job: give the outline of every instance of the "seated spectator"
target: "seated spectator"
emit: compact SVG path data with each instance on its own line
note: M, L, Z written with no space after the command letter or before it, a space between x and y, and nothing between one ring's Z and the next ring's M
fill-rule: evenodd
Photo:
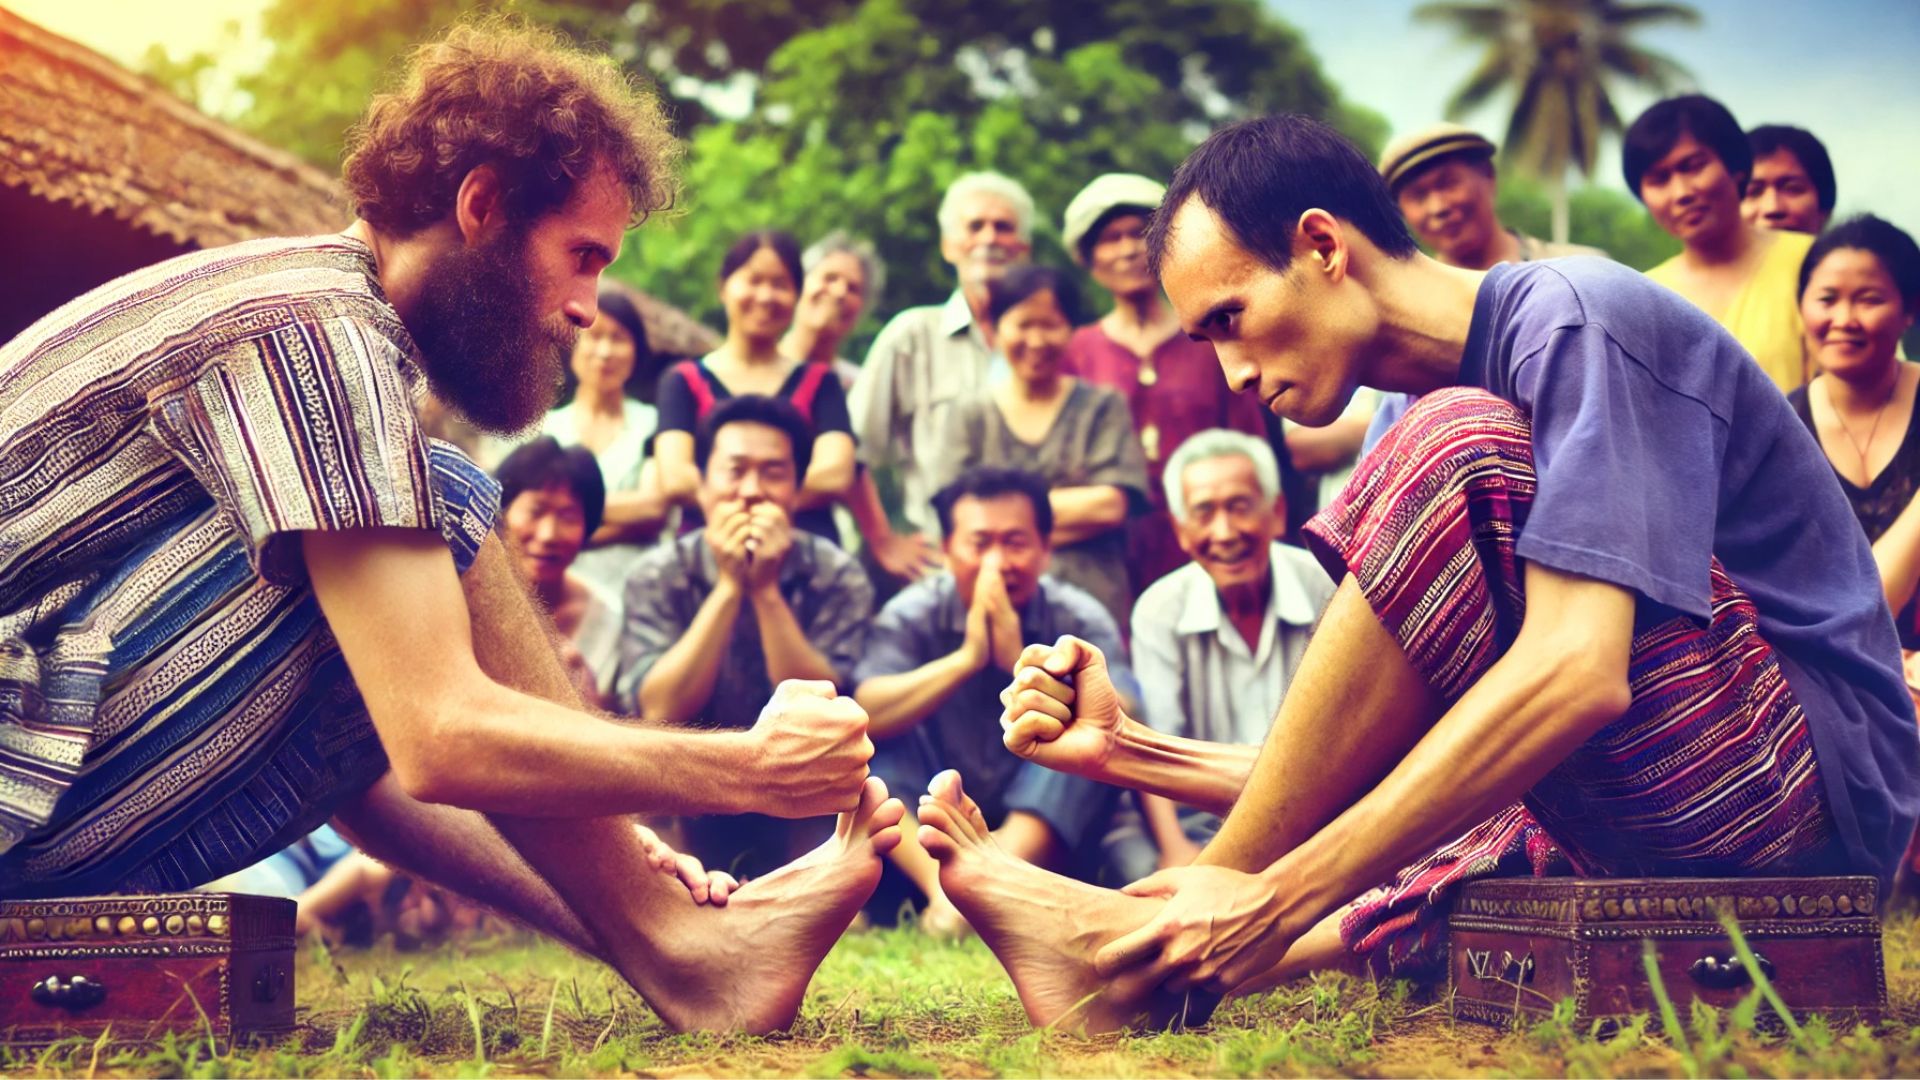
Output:
M692 452L702 480L699 495L707 525L643 555L627 580L616 695L622 706L655 723L737 729L751 728L777 685L787 679L829 681L847 688L871 608L871 586L856 563L834 545L791 525L812 448L811 429L791 404L751 394L719 403L703 424ZM684 833L690 853L716 868L747 876L778 866L821 840L827 830L819 821L796 823L756 816L694 819Z
M1147 507L1145 462L1125 400L1118 391L1071 376L1062 369L1066 350L1081 313L1079 295L1068 275L1050 268L1027 266L1012 270L991 286L989 307L996 342L1011 369L1010 379L955 408L944 465L949 478L976 465L1016 469L1036 474L1050 488L1050 546L1053 575L1092 594L1123 625L1132 604L1124 530L1129 518Z
M1909 683L1914 683L1913 651L1920 648L1920 614L1914 601L1920 572L1920 470L1920 410L1914 407L1920 386L1920 366L1898 356L1899 341L1920 313L1920 250L1904 231L1868 214L1845 221L1816 241L1801 273L1801 312L1807 328L1807 346L1823 372L1788 400L1817 438L1869 539L1908 662Z
M1164 194L1164 186L1142 175L1111 173L1098 177L1072 199L1065 213L1062 241L1071 256L1114 298L1113 311L1073 333L1062 368L1066 373L1115 390L1125 397L1147 466L1148 511L1129 520L1126 532L1128 565L1135 594L1185 562L1162 496L1161 473L1167 457L1194 432L1219 426L1261 435L1264 427L1257 398L1231 393L1211 346L1188 337L1167 304L1148 265L1143 237L1148 219Z
M1214 430L1193 435L1169 459L1165 482L1181 545L1192 561L1145 590L1133 610L1132 649L1142 694L1143 722L1166 733L1218 743L1262 746L1315 625L1336 587L1316 559L1302 549L1277 543L1285 518L1277 460L1266 442L1237 432ZM1108 838L1109 856L1125 880L1135 880L1160 869L1188 864L1219 828L1219 817L1141 792L1146 832L1124 827Z
M1742 216L1741 199L1754 165L1750 142L1731 113L1717 101L1697 94L1657 102L1634 121L1624 137L1623 164L1626 184L1643 202L1658 225L1683 243L1682 252L1645 272L1649 278L1681 295L1728 330L1785 394L1808 380L1795 281L1813 237L1752 227Z
M1040 477L1017 469L974 468L933 497L949 569L922 579L898 593L876 616L856 672L856 699L869 714L869 731L877 746L872 768L895 791L924 792L935 774L949 768L962 771L1002 846L1027 861L1089 876L1098 866L1097 840L1114 807L1115 789L1029 764L1005 751L996 718L1002 710L1000 698L1025 643L1076 635L1101 645L1118 686L1132 687L1117 625L1107 610L1086 592L1048 575L1054 522L1047 485ZM937 866L915 841L910 824L890 858L927 902L921 925L938 934L965 932L966 924L939 888Z
M784 231L753 232L735 243L722 260L719 288L727 321L727 336L720 347L700 360L677 363L662 375L657 396L661 418L655 442L655 465L664 498L689 510L684 522L696 527L702 476L694 455L695 432L717 404L739 395L758 395L789 402L806 425L807 471L796 482L794 523L815 535L839 543L830 507L854 482L854 447L844 389L832 368L782 354L779 343L793 323L803 275L798 242Z
M585 540L594 534L602 520L605 497L601 468L587 448L562 446L551 437L541 436L511 452L494 472L501 485L502 533L535 597L547 612L566 647L561 658L586 702L595 707L610 707L621 625L616 604L573 570Z
M1781 125L1763 125L1747 133L1754 163L1743 193L1742 216L1752 227L1817 235L1825 229L1837 201L1837 186L1831 162L1824 145L1812 134L1800 128Z

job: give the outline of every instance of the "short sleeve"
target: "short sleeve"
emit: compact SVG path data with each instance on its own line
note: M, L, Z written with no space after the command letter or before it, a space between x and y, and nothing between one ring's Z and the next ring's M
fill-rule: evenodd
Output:
M1088 485L1110 485L1126 491L1132 514L1144 513L1149 506L1147 473L1144 454L1133 429L1132 419L1125 400L1115 391L1102 389L1098 393L1089 427L1084 482Z
M624 619L618 650L618 663L613 688L617 704L634 715L640 715L639 693L646 676L686 630L692 619L692 611L682 612L677 601L676 587L684 588L688 569L680 564L677 547L670 545L652 550L636 561L626 584L623 600Z
M418 425L411 390L402 368L410 362L399 346L366 321L349 315L299 320L232 345L179 393L155 404L154 423L162 440L177 451L233 523L257 575L275 585L297 585L305 580L305 566L295 533L379 527L439 529L443 521L430 482L429 447Z
M1590 324L1555 330L1546 346L1517 364L1513 382L1518 403L1530 414L1537 490L1515 551L1525 560L1628 588L1657 603L1703 620L1709 616L1710 568L1726 431L1705 403L1666 386L1600 326Z
M816 436L832 432L852 434L852 427L845 393L838 379L829 372L819 383L812 405L812 423Z
M822 575L821 596L805 628L808 642L822 654L836 673L836 680L843 691L851 691L872 609L873 591L865 573L850 557L840 556ZM817 555L840 555L839 551L822 541L816 541Z
M655 432L676 431L692 434L697 430L699 420L697 403L683 373L675 365L661 374L656 392L657 426Z
M938 608L926 587L910 586L890 599L875 617L867 631L863 648L853 671L853 684L856 688L871 679L914 671L928 661L921 629L929 626Z
M896 438L895 426L899 396L896 384L903 354L907 347L907 316L904 312L884 327L871 347L856 379L848 402L851 427L863 462L871 466L885 466L903 459L911 450L905 439Z

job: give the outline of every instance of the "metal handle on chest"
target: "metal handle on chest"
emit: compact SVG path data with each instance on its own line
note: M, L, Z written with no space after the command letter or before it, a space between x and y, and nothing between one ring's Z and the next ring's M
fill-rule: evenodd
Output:
M1696 960L1689 970L1690 976L1701 986L1714 989L1735 989L1748 985L1751 981L1749 973L1737 956L1720 957L1709 955ZM1755 953L1756 968L1770 981L1775 975L1775 966L1762 955Z
M55 974L38 981L31 989L30 996L33 1001L44 1006L61 1008L77 1012L98 1004L106 998L108 990L104 984L82 975L76 975L67 980Z
M1530 950L1524 957L1516 958L1512 952L1504 950L1497 965L1494 961L1491 950L1468 950L1469 971L1477 979L1483 981L1495 981L1513 985L1526 985L1532 982L1536 968L1535 957Z

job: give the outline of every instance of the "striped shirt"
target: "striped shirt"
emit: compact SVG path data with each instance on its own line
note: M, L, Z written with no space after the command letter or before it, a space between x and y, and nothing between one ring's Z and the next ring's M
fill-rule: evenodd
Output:
M297 532L380 526L440 529L465 567L490 527L498 489L454 451L423 439L413 414L414 344L379 288L370 249L344 236L256 241L183 256L115 280L59 308L0 349L0 896L111 888L181 888L238 868L309 831L338 800L385 769L384 756L306 580Z

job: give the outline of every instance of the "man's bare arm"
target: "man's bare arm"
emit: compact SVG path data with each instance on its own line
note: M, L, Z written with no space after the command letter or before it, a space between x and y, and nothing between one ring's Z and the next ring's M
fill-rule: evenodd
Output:
M599 816L618 813L730 813L767 809L811 750L783 745L799 725L762 725L745 732L676 732L647 726L618 724L504 687L483 670L475 652L466 601L450 555L439 536L424 530L366 529L304 534L303 547L313 589L388 753L395 777L411 798L477 810L531 816ZM847 809L858 796L858 788L836 776L807 798ZM498 569L511 561L496 536L487 538L478 559ZM520 617L530 632L544 633L542 617L522 593ZM866 753L863 716L851 753ZM564 686L565 676L554 656L551 684Z
M744 597L734 580L722 573L680 638L648 670L638 691L636 704L644 718L669 725L683 725L698 717L711 699L721 662L727 654Z
M759 632L770 681L775 684L788 679L816 680L838 682L840 678L832 665L813 645L776 586L754 589L750 598Z

